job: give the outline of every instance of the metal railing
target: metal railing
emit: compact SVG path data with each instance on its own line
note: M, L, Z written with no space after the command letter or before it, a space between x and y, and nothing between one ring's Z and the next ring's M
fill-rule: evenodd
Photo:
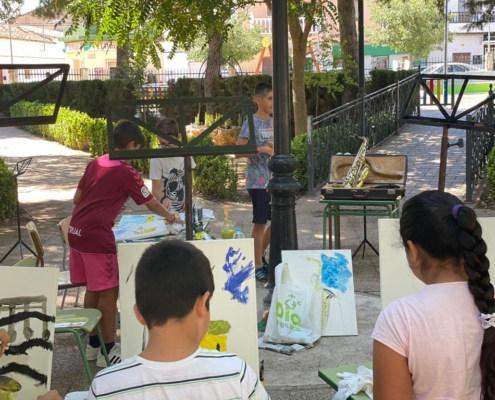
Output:
M473 194L477 187L486 176L488 157L495 144L495 133L480 131L474 129L466 131L466 202L473 202ZM467 121L477 122L494 123L494 104L491 102L479 109L475 113L466 116ZM493 94L491 84L489 94Z
M450 23L461 23L468 24L476 22L483 20L483 15L482 13L472 14L468 12L451 12L449 13L450 19L451 17Z
M362 142L350 136L360 134L360 112L361 100L357 99L345 105L313 118L308 117L308 192L313 193L324 184L328 183L331 157L338 153L356 153ZM369 140L370 148L378 145L393 134L397 133L401 126L399 122L400 112L407 99L407 95L415 84L416 74L371 94L365 96L365 121L364 134ZM411 102L407 111L408 115L420 115L420 109L419 89Z

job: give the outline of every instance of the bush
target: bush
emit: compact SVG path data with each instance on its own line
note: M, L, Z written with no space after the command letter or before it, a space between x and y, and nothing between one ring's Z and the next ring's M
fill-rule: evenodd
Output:
M493 147L489 155L488 159L487 174L489 183L494 187L495 187L495 147Z
M12 172L9 169L1 157L0 160L0 219L6 219L11 218L14 214L16 209L15 194L15 183Z
M223 199L236 201L238 198L237 194L238 178L236 167L234 161L223 155L216 156L200 156L194 157L196 165L196 170L193 175L193 190L207 196L215 196ZM208 146L213 145L212 138L208 136L200 142L200 146ZM196 175L200 165L204 166L200 176Z
M62 99L61 106L67 107L87 114L93 118L103 118L106 114L106 104L111 101L135 99L134 90L134 85L131 81L123 80L85 80L81 81L67 81ZM57 81L53 81L37 90L23 100L30 102L37 102L45 104L51 104L55 102L58 96L61 82ZM0 99L5 100L19 95L35 85L37 83L14 83L7 85L0 85Z
M397 71L381 69L376 69L370 71L371 80L367 84L366 93L372 93L388 86L396 83L397 79L402 80L419 72L416 70L401 70Z
M299 182L301 186L300 193L303 194L308 191L308 137L307 133L305 133L295 137L292 141L292 154L298 161L298 166L294 172L294 176Z

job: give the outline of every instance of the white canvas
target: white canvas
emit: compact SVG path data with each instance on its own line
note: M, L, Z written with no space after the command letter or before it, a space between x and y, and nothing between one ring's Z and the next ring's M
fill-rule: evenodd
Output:
M252 239L237 240L195 241L189 242L205 253L213 269L215 291L210 304L211 320L210 328L218 321L227 321L230 325L230 331L226 334L219 331L220 335L207 336L208 343L213 347L220 346L221 351L226 350L236 354L247 362L255 372L259 370L256 295L256 288L254 274L254 247ZM147 332L136 320L133 310L135 302L134 284L135 276L134 271L142 254L153 243L118 244L119 274L120 280L121 322L121 335L122 357L127 358L140 353L143 348L143 342L147 342ZM232 275L224 270L226 264L232 265L232 260L242 254L239 265L245 267L252 265L252 271L242 283L233 284L239 289L235 296L225 289L227 281L232 282ZM232 256L226 261L229 250ZM238 268L234 266L235 272L239 272ZM217 324L217 328L221 328L221 324ZM233 255L232 251L237 252L241 252Z
M50 268L0 267L0 329L5 329L11 335L11 342L9 348L0 360L0 399L36 399L38 395L46 393L50 387L54 337L54 328L58 282L58 270ZM10 387L15 393L4 392L2 388Z
M293 281L298 284L310 286L312 276L319 276L323 291L323 301L328 303L321 308L330 312L322 311L322 336L335 336L358 335L357 326L351 250L299 250L297 251L282 251L282 262L288 263Z
M425 285L419 279L415 277L408 265L404 248L400 239L398 219L382 219L378 220L379 236L380 262L380 283L382 307L384 307L395 300L412 294L421 289ZM482 235L488 246L487 258L495 264L495 247L489 244L495 243L495 218L478 218L483 231Z

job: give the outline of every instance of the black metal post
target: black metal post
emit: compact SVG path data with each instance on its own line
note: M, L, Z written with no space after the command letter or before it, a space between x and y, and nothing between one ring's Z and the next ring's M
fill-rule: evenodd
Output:
M273 64L274 126L274 155L270 159L268 164L273 175L266 188L271 193L272 223L269 265L269 293L264 300L264 305L269 305L275 283L275 268L281 261L281 250L294 250L298 249L295 210L295 196L300 187L298 181L293 177L293 173L297 166L297 161L291 154L290 109L290 100L288 40L288 7L287 0L272 0Z
M358 41L358 49L359 53L358 60L359 86L358 97L360 100L360 119L359 117L360 125L360 132L361 136L365 136L366 129L365 116L365 65L364 42L364 0L358 0L358 12L359 16L358 25L359 34Z

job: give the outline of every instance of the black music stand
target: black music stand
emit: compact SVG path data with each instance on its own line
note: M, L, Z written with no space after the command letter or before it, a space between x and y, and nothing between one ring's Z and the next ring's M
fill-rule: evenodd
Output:
M15 248L19 245L21 257L23 260L23 255L22 246L25 246L32 254L36 256L36 254L21 238L20 212L20 208L18 196L18 183L17 178L22 175L26 172L32 160L32 157L17 162L12 170L14 182L15 182L15 188L16 210L17 223L18 233L18 240L3 257L0 261L1 264Z

